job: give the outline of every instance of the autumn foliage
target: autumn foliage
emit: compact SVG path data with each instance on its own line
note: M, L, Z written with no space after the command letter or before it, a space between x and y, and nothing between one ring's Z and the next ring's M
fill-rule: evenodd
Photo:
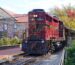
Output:
M73 29L71 30L75 30L75 8L71 6L67 6L69 7L64 7L60 9L61 8L55 8L51 11L49 12L55 15L61 20L63 21L65 26L68 28Z

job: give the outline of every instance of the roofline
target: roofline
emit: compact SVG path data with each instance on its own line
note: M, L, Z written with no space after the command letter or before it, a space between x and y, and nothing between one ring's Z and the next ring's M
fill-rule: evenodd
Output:
M11 15L7 12L5 11L6 10L0 7L1 11L2 10L10 16L12 17L10 18L13 18L16 22L16 19Z
M15 22L18 23L29 23L27 22Z

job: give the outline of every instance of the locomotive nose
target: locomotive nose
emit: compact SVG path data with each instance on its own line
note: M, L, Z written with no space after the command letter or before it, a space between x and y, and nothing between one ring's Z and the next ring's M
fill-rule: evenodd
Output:
M31 45L31 49L37 48L36 47L36 43L34 43Z

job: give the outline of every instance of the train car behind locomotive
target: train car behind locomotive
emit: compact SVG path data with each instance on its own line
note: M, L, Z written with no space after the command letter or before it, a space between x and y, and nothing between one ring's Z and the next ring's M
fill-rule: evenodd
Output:
M28 39L27 37L24 41L23 39L22 47L22 51L26 52L28 54L46 54L49 50L53 51L57 49L62 46L63 46L63 43L59 43L65 41L65 30L63 24L63 22L62 22L58 19L49 15L46 13L45 12L43 9L35 9L33 10L28 13L29 26L28 33Z

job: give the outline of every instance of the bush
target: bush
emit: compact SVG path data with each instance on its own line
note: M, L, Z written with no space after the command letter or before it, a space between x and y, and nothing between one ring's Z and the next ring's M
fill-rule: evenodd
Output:
M18 45L22 42L21 41L18 37L10 38L4 37L0 39L0 46L13 45Z
M4 45L2 46L6 45L10 45L10 38L4 37L5 38L1 38L0 40L0 44L1 46Z
M15 37L11 39L11 45L17 45L21 43L21 40L17 37Z
M0 46L4 45L3 44L3 39L0 39Z
M67 58L65 60L65 65L75 65L75 40L73 40L70 47L68 48L67 49Z

